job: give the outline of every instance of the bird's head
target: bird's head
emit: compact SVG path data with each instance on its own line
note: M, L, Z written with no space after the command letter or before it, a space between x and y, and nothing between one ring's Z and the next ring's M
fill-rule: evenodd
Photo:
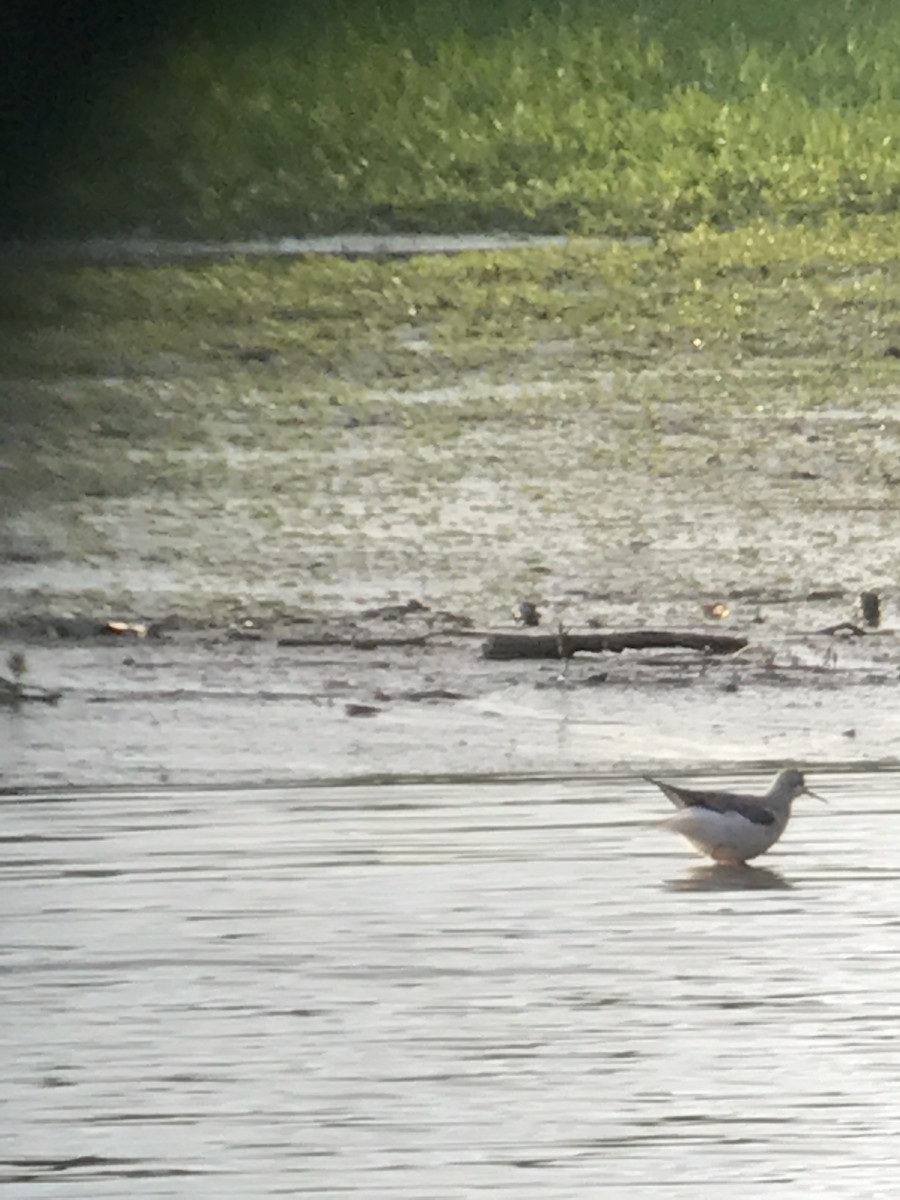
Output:
M771 793L778 795L780 799L790 802L802 795L808 795L826 804L827 800L807 787L803 773L795 768L787 768L779 773L772 785Z

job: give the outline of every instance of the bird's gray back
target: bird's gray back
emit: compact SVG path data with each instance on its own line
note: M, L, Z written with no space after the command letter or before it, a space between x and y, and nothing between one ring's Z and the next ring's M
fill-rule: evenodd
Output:
M691 789L667 783L647 777L649 781L657 785L676 807L687 808L703 808L720 813L734 812L756 825L772 825L776 819L775 815L760 799L727 792Z

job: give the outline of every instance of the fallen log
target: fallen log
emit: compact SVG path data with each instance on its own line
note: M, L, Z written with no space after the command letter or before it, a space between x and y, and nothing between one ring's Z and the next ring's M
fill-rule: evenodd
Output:
M748 646L748 638L704 632L683 632L639 630L625 632L580 634L563 632L556 634L499 633L491 635L482 646L483 657L493 660L506 660L518 658L552 659L569 658L580 652L600 653L604 652L619 653L625 650L638 650L668 648L683 648L711 654L732 654Z

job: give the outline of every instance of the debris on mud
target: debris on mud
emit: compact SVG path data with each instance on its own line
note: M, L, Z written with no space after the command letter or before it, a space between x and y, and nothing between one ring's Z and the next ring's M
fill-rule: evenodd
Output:
M61 692L34 685L25 685L24 678L28 668L25 655L17 651L9 653L7 664L13 678L0 677L0 705L16 708L23 703L32 702L55 704L61 698Z
M373 717L379 714L382 710L376 706L359 703L347 703L344 707L345 714L350 717Z
M668 648L690 649L710 654L732 654L748 646L748 639L744 637L682 631L638 630L619 632L579 634L560 630L558 634L537 635L514 633L492 633L481 649L486 659L505 660L516 658L568 658L579 652L600 653L604 652L619 653L629 649L636 650Z

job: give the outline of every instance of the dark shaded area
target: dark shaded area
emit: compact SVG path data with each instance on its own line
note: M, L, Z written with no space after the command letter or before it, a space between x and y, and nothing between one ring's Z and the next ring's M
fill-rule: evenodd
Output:
M82 141L89 155L104 155L104 127L117 85L130 73L159 63L170 46L180 38L195 35L238 41L272 31L272 23L284 15L284 9L304 10L305 4L275 4L262 11L243 0L220 3L180 3L176 0L157 0L149 5L136 0L60 0L56 3L9 0L0 18L3 58L0 74L0 149L3 165L0 187L0 237L23 236L53 228L54 214L48 210L47 196L57 158L68 143Z
M27 0L15 0L6 7L1 29L5 59L0 77L3 171L0 186L0 235L24 234L41 227L48 221L44 198L55 157L67 139L80 137L91 124L92 111L124 72L134 69L184 28L184 17L175 3L142 4L137 1L96 5L89 0L64 0L60 3L29 4Z
M66 147L81 142L79 157L84 163L117 151L107 135L117 87L130 73L160 66L167 51L182 38L195 37L216 44L240 46L256 40L277 39L285 27L322 26L335 16L369 23L373 31L382 18L380 6L351 3L312 4L304 0L286 0L261 6L241 0L180 3L176 0L158 0L148 5L136 0L60 0L56 3L9 0L0 17L0 152L4 169L0 175L0 239L53 234L60 215L54 211L52 182L56 163Z

